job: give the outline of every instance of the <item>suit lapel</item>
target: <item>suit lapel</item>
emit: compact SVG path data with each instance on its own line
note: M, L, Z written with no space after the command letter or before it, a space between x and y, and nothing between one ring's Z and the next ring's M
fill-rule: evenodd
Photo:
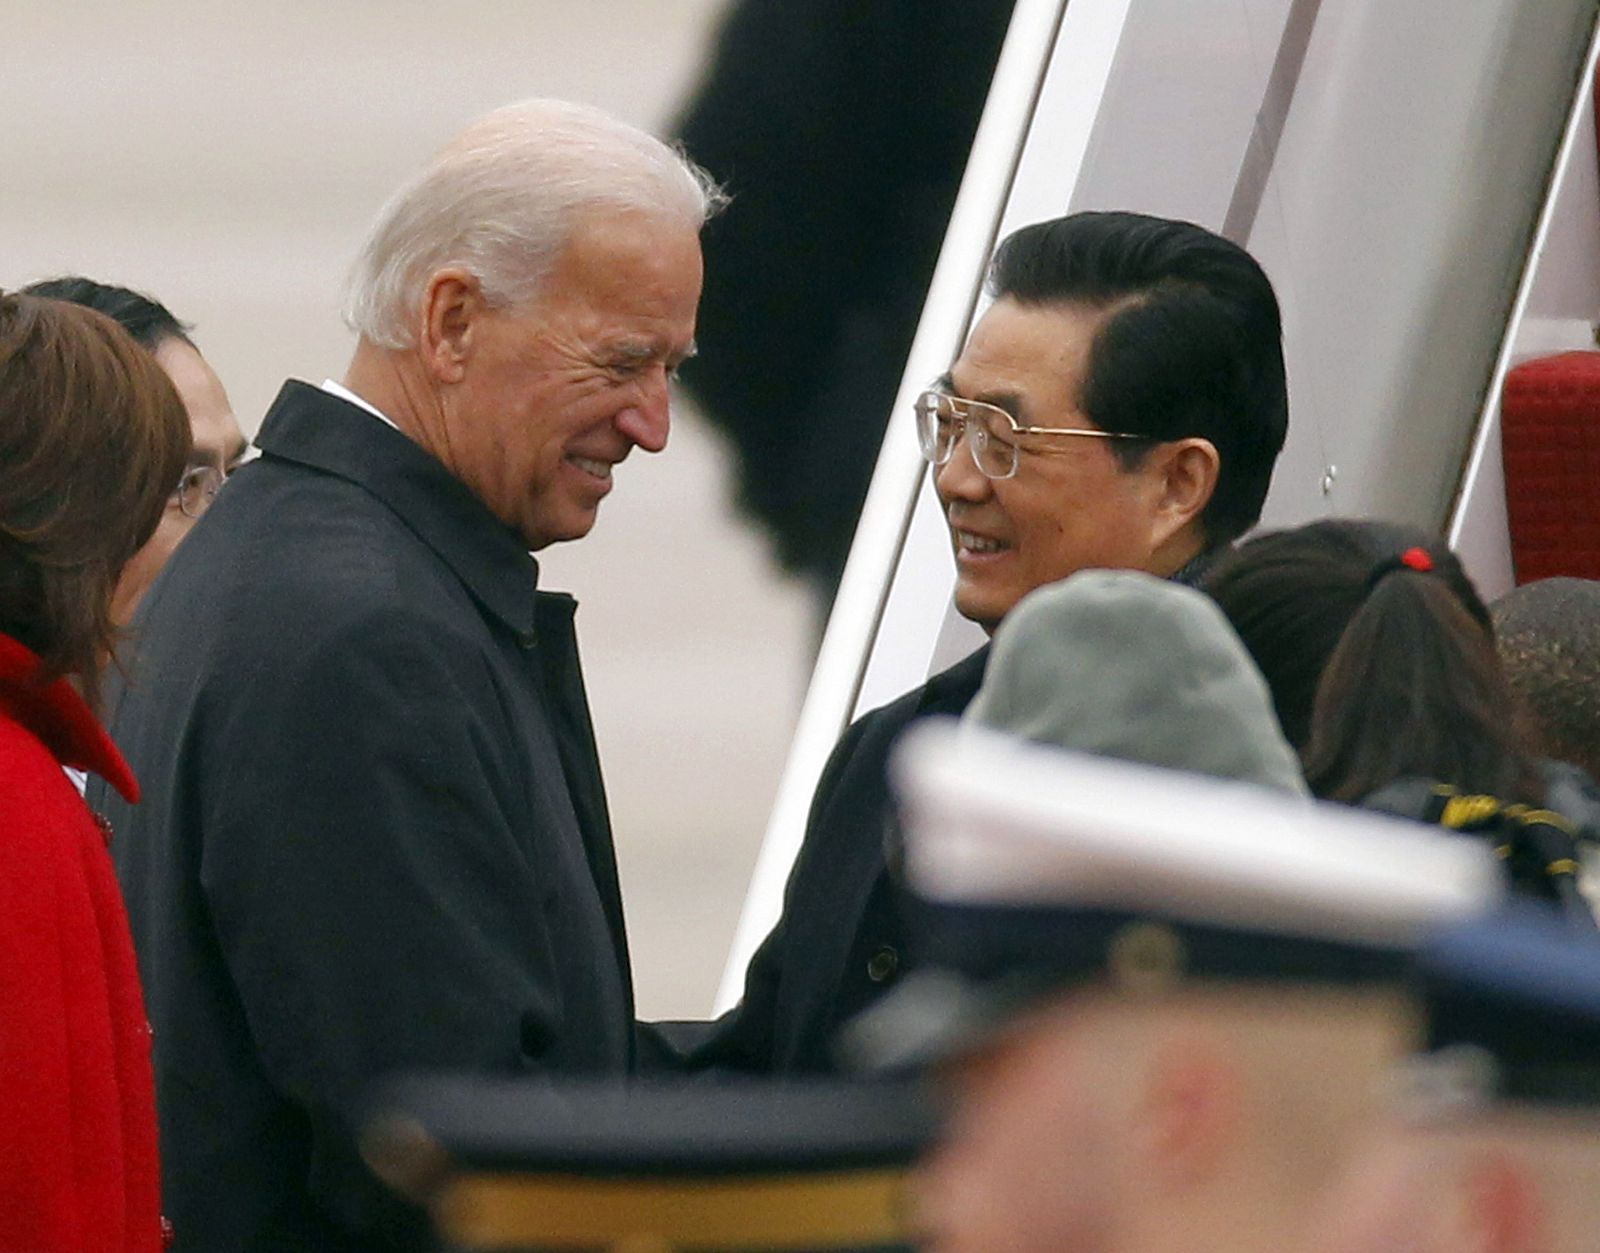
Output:
M566 595L538 592L535 607L535 662L549 700L559 753L587 859L611 930L625 985L631 987L631 974L612 833L589 708L584 687L574 629L576 602Z

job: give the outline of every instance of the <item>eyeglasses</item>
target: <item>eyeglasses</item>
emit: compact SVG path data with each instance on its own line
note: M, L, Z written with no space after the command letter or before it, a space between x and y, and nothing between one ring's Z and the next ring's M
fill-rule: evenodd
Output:
M214 500L226 477L221 469L214 465L205 464L188 467L171 495L185 516L197 519L207 511Z
M1149 436L1081 428L1053 428L1019 425L1006 410L985 402L965 399L931 389L920 393L915 402L918 438L924 458L934 466L946 465L963 433L978 470L991 479L1010 479L1016 472L1022 450L1017 438L1027 435L1081 436L1112 440L1144 440ZM1061 450L1029 449L1040 453Z

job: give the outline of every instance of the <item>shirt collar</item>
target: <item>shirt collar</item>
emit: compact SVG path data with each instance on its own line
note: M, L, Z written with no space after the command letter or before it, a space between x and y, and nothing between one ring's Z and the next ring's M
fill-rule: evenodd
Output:
M268 413L255 442L267 454L350 480L384 503L448 565L483 608L525 641L534 636L538 565L519 535L499 521L460 480L371 406L336 384L319 388L292 379L286 382ZM370 421L361 411L383 418L389 430Z
M321 389L366 411L393 429L399 429L395 422L374 405L342 384L328 377L321 385Z

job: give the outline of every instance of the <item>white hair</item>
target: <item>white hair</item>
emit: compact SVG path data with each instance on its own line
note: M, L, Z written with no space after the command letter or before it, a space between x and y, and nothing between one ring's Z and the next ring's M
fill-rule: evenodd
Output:
M459 267L476 276L491 305L516 308L530 302L584 214L605 209L640 212L699 228L727 199L708 174L682 154L652 136L593 107L549 99L531 99L501 107L474 122L388 200L371 229L347 280L343 316L352 330L378 346L398 349L412 345L417 306L430 277L442 268Z

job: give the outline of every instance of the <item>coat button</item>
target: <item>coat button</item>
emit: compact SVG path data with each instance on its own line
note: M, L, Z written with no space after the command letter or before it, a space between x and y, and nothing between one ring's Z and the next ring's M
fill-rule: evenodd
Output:
M898 969L899 959L896 951L892 946L885 945L879 947L868 960L866 970L868 978L874 983L882 984L892 978Z

